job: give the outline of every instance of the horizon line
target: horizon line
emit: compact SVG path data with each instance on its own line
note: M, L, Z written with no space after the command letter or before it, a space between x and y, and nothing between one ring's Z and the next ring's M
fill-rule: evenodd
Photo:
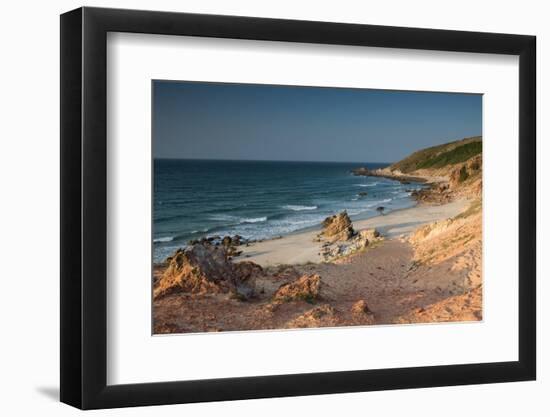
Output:
M153 157L152 160L168 160L209 161L219 161L242 162L285 162L308 163L344 163L365 164L369 163L382 164L391 164L395 162L395 161L390 162L386 161L381 162L373 161L338 161L316 160L297 160L255 159L244 159L222 158L190 158L168 157Z

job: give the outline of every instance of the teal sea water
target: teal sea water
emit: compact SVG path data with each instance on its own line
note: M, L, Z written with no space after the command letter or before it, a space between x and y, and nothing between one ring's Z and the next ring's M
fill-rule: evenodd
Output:
M153 227L154 262L161 262L177 248L184 247L189 240L218 235L222 236L238 234L248 239L268 239L317 226L328 216L346 209L353 221L379 215L375 209L383 205L387 212L413 206L414 202L410 196L410 190L421 188L420 184L402 184L397 181L382 178L353 176L350 170L366 165L371 170L389 165L374 163L354 163L196 160L155 159L154 166Z

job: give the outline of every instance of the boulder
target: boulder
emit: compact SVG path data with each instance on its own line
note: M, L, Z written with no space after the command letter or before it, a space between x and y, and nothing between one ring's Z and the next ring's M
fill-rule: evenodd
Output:
M168 265L154 287L153 295L155 299L178 292L185 292L198 294L213 293L226 293L231 292L235 294L241 299L249 299L253 294L254 290L252 277L263 270L257 265L251 266L252 262L247 262L246 265L233 264L229 258L226 247L212 245L206 242L192 245L184 249L178 249L171 257L167 258Z
M325 237L330 239L334 241L339 240L347 240L354 236L355 233L353 228L352 223L346 211L344 211L338 214L328 217L322 222L323 230L321 234Z
M245 282L250 280L259 276L263 273L263 268L259 265L253 262L249 261L245 261L234 264L234 269L238 276L241 281Z
M301 328L324 327L333 327L341 325L338 315L338 311L328 304L324 304L307 311L294 319L288 322L285 327L288 328Z
M242 245L244 239L239 235L232 236L234 237L229 236L225 236L222 238L218 237L217 242L223 246L227 251L228 256L236 257L241 255L242 251L238 250L238 246Z
M370 229L361 230L358 235L362 238L370 240L374 240L379 238L380 237L380 233L377 229L374 228Z
M352 314L357 315L362 315L364 314L369 315L373 314L371 310L369 308L366 301L364 300L360 300L353 304L353 305L351 309Z
M368 247L373 242L382 239L380 234L375 228L362 230L357 233L351 238L344 242L328 243L328 242L322 246L320 255L321 255L324 261L328 262L333 261L339 258L351 255Z
M312 302L318 299L320 295L321 283L321 277L316 274L311 275L304 275L293 282L281 285L275 293L273 297L274 301L294 301L303 300L308 302Z
M366 324L374 324L374 314L369 308L365 300L358 300L351 308L351 312L354 318Z
M222 245L226 247L228 247L232 245L232 238L229 236L224 236L221 242Z

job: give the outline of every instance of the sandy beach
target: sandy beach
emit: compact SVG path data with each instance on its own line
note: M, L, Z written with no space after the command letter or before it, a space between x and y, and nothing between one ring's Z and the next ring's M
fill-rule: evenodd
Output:
M323 219L319 227L269 240L249 242L236 235L215 239L205 238L175 252L161 264L156 264L154 270L154 333L183 333L316 327L474 321L482 321L482 166L480 138L469 138L416 153L389 167L372 171L364 167L357 172L359 176L393 178L403 185L410 184L411 178L423 178L426 186L409 192L417 205L364 219L351 219L345 210L336 212ZM425 168L426 161L435 161L430 169Z
M279 238L254 243L242 247L243 253L237 260L245 260L254 262L264 267L285 264L304 264L310 262L317 263L323 261L320 255L321 243L316 239L321 230L320 226L314 230L296 233ZM428 205L420 204L412 208L397 210L384 215L379 215L368 219L352 222L356 231L375 228L387 239L397 238L409 234L422 225L454 217L467 208L469 204L468 199L460 199L450 203L439 205Z

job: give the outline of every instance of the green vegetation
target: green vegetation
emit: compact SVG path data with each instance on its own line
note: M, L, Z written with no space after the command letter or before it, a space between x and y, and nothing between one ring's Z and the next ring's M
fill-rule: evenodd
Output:
M464 182L469 177L468 172L465 166L462 166L462 167L459 172L459 182Z
M439 168L451 164L462 162L482 152L482 138L478 136L464 139L432 147L420 150L412 154L406 158L390 166L390 170L398 170L404 173L411 172L423 168Z
M417 169L430 168L439 168L444 166L463 162L482 152L482 141L477 142L472 142L457 147L449 151L440 154L434 157L421 162L417 165Z

